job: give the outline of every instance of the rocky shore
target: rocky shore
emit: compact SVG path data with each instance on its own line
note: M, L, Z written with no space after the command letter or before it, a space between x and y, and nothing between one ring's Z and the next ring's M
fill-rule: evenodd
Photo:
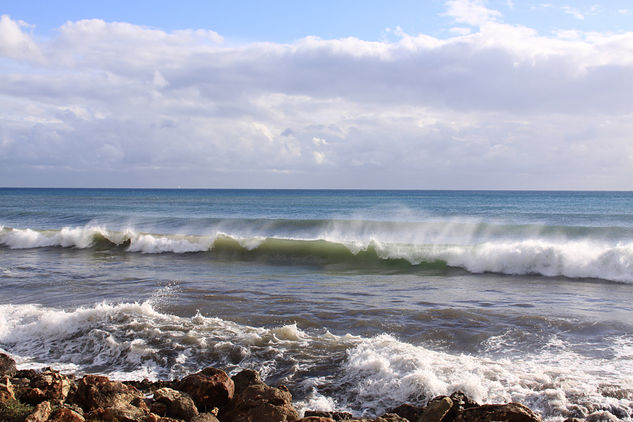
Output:
M222 370L209 367L178 380L166 381L118 382L104 376L88 375L79 378L48 368L40 370L17 370L15 363L9 356L0 354L0 421L41 422L45 421L64 422L99 421L142 422L330 422L338 421L391 422L446 422L487 421L532 422L541 420L539 416L528 408L518 403L479 405L461 393L433 398L424 406L402 404L384 415L372 419L354 418L350 413L338 412L306 411L302 417L293 406L291 392L284 386L273 387L264 383L257 372L245 369L231 378Z

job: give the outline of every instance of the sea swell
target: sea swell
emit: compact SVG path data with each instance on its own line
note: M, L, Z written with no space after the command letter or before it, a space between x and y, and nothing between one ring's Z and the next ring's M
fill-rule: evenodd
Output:
M507 353L503 356L483 350L479 355L461 354L403 341L388 333L370 337L331 334L326 328L302 329L295 324L255 327L199 314L189 317L171 315L157 310L157 305L149 301L142 303L99 304L67 310L31 305L0 305L0 349L11 354L22 368L52 366L74 373L102 373L116 379L174 379L209 365L221 367L233 374L246 367L260 371L267 382L288 384L301 409L340 410L350 411L357 415L375 415L403 402L422 403L434 396L461 390L480 402L521 402L540 412L546 419L557 420L572 416L581 417L598 410L606 410L624 419L633 412L632 370L629 363L633 357L633 339L628 335L611 336L602 347L610 350L611 358L591 356L552 333L539 348L529 352ZM493 348L498 349L512 336L503 335L488 339Z
M383 229L389 236L376 229L377 222L362 225L356 221L345 225L339 223L323 226L321 231L309 235L295 236L291 233L276 234L264 229L259 234L251 227L231 233L212 231L208 234L181 234L140 232L133 229L111 230L103 226L91 225L50 230L41 230L0 227L0 245L14 249L59 247L68 248L121 251L148 254L171 253L175 254L204 253L215 259L242 260L257 260L282 264L336 265L347 268L380 269L395 269L399 271L415 271L419 269L453 267L476 273L488 272L515 275L563 276L573 278L590 278L629 283L633 283L633 240L627 232L616 237L614 229L596 228L535 228L523 226L507 227L503 230L495 226L486 230L479 225L454 224L429 226L412 233L408 225L394 227L393 222Z

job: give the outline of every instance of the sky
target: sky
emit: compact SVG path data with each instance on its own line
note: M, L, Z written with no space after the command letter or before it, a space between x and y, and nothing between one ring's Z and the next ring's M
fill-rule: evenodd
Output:
M428 0L424 1L191 1L57 1L53 10L46 1L0 1L0 187L357 188L396 189L520 189L633 190L633 4L629 1Z

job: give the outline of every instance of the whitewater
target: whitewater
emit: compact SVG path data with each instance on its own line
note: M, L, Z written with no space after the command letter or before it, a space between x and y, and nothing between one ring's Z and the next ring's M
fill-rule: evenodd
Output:
M374 416L404 402L420 404L437 395L461 391L481 402L522 402L539 412L547 421L584 416L600 411L628 421L633 413L633 193L621 192L321 191L39 189L0 189L0 351L10 354L23 369L51 366L75 373L101 373L117 379L173 379L213 364L233 374L244 368L258 369L267 382L287 384L301 409L349 411L356 415Z

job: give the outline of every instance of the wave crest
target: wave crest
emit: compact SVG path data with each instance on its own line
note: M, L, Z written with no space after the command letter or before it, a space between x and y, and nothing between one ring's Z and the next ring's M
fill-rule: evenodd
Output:
M133 230L113 231L101 226L86 226L56 230L39 230L2 227L0 231L0 245L16 249L50 247L105 250L112 249L149 254L174 253L209 253L212 258L234 260L258 260L288 264L334 265L367 270L381 270L414 271L421 269L461 268L472 273L490 272L513 275L525 275L562 276L574 278L592 278L629 283L633 283L633 240L619 239L554 237L542 236L513 239L481 236L474 240L466 236L461 242L453 238L454 243L444 243L442 237L432 238L421 237L418 243L414 237L406 236L407 242L391 241L361 233L354 239L351 235L339 236L331 233L311 238L287 236L283 237L251 235L245 236L217 231L208 235L160 234L137 232Z

